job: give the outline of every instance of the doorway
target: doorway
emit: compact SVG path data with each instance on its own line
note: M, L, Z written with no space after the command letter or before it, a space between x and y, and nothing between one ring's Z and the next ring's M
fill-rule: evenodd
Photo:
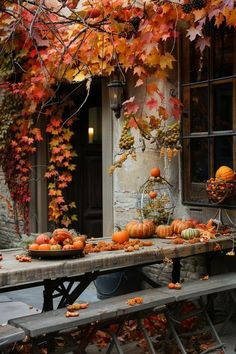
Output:
M97 81L92 85L90 96L79 113L79 119L74 122L73 128L74 134L72 143L78 155L76 163L77 167L74 173L70 189L70 198L76 202L78 221L75 228L82 234L86 234L90 237L103 237L103 209L102 184L103 180L102 165L102 103L101 82Z

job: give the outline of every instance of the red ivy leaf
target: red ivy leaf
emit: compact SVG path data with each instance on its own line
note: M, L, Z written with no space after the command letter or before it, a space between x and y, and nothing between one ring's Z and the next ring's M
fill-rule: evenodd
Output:
M134 118L132 118L129 120L128 127L137 129L137 124Z
M131 115L137 113L138 109L139 111L139 106L138 104L134 102L135 97L134 96L132 97L128 100L126 100L123 104L125 108L125 115Z
M157 100L153 98L149 99L146 103L147 107L151 110L155 108L157 108L158 104Z

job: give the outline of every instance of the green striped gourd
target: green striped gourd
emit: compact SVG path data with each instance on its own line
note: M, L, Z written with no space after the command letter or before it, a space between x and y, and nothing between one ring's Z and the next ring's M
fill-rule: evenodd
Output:
M188 240L193 238L201 236L200 235L200 231L197 229L191 228L190 228L183 230L181 233L181 237L186 240Z

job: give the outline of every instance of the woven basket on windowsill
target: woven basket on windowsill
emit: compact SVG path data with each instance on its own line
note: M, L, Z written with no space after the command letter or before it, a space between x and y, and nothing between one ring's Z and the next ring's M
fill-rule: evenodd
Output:
M212 203L217 204L227 201L230 199L235 195L236 191L236 181L226 181L212 178L206 182L206 191L208 195L208 198Z

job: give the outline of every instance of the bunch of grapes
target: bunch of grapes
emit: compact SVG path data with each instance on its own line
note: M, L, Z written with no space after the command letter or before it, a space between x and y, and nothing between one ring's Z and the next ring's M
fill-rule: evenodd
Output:
M167 152L167 156L170 161L174 155L175 156L180 148L181 148L180 141L180 129L179 122L175 122L165 128L161 127L157 130L157 144L160 149L160 154L162 158Z
M180 142L179 144L180 139L179 130L179 124L180 123L176 122L167 127L166 129L160 128L157 131L158 144L165 147L179 148Z
M130 132L130 128L128 126L128 121L126 121L123 127L121 135L119 142L119 148L123 150L127 150L131 149L134 143L134 138L131 134Z

